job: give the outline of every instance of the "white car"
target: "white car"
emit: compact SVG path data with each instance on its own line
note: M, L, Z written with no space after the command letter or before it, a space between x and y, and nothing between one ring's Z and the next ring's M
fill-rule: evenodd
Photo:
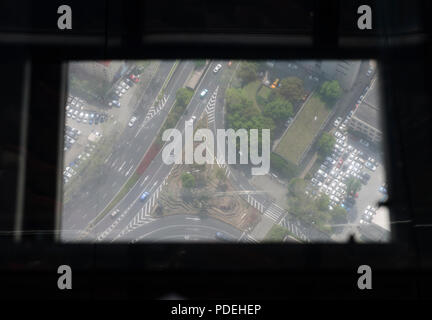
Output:
M222 65L221 64L217 64L213 70L214 73L217 73L222 67Z
M111 213L111 217L115 217L120 211L121 210L117 209L115 210Z
M330 198L330 200L335 201L333 202L339 203L340 202L339 198L333 195L331 195Z
M208 92L208 89L205 89L201 91L200 96L202 98L204 98Z
M137 119L134 115L130 120L128 124L129 127L132 127L136 121Z

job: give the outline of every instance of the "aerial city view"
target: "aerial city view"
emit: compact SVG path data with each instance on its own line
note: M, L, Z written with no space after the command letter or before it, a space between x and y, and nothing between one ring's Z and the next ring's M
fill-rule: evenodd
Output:
M64 242L223 242L258 243L270 241L299 243L318 242L346 242L352 237L359 242L390 242L390 225L388 209L378 204L388 198L382 143L381 108L382 104L379 68L374 60L291 61L265 60L254 61L226 60L145 60L140 61L97 61L73 62L69 64L68 98L65 108L63 194L61 237Z

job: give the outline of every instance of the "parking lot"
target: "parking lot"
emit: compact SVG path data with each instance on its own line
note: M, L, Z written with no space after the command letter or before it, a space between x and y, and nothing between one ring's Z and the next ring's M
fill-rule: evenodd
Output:
M372 152L367 142L350 136L347 131L347 118L349 121L350 113L345 120L339 118L334 121L334 127L330 132L335 137L336 142L331 154L323 162L319 164L319 168L313 174L308 192L314 197L318 197L323 194L327 195L330 200L329 210L333 210L336 206L340 206L346 209L348 213L348 220L350 225L358 225L362 224L366 225L376 221L385 221L385 219L375 219L377 206L378 201L385 196L386 190L382 188L385 184L385 171L381 164L380 156ZM360 181L360 190L352 192L354 181Z
M71 178L79 172L79 167L91 157L97 147L97 142L104 134L108 134L113 125L124 126L130 119L130 114L134 111L129 109L129 101L136 90L132 90L139 81L139 76L134 75L130 75L130 78L126 78L119 81L113 88L114 91L112 99L107 103L109 108L105 109L98 108L89 104L81 98L70 95L68 96L66 108L66 116L64 137L65 141L64 148L64 182L68 183ZM110 120L110 126L106 124Z

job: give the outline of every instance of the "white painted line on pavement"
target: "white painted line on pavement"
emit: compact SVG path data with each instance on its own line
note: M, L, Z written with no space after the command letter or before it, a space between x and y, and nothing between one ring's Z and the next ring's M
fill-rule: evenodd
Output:
M125 164L126 164L126 161L124 161L122 165L119 167L118 172L120 172Z

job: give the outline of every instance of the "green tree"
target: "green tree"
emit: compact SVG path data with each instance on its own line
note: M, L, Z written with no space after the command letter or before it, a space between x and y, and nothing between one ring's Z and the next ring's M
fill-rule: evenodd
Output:
M253 62L242 62L237 72L237 76L241 81L243 86L257 79L257 76L258 64Z
M279 91L281 95L288 99L292 101L297 101L301 100L305 93L304 91L303 82L301 79L294 77L288 77L281 80L280 85Z
M321 95L324 99L325 100L330 103L334 103L341 95L342 94L342 90L338 81L336 80L332 80L334 81L325 81L322 85L320 89L320 93Z
M283 240L289 233L287 229L283 227L276 224L274 224L270 230L269 230L264 239L266 241L271 241L271 242L275 241L279 242Z
M347 191L348 195L353 195L359 191L361 187L361 183L358 178L350 177L347 181L346 183L347 187Z
M324 212L329 210L329 206L330 200L328 196L324 194L322 194L316 201L317 209Z
M288 186L289 194L293 196L298 198L300 197L304 197L305 194L306 184L305 180L301 178L295 178L291 180Z
M336 206L331 212L330 210L331 216L331 223L334 224L345 224L348 222L347 217L347 211L343 208L339 206Z
M186 107L190 100L193 95L193 91L191 89L185 88L181 88L177 90L176 95L176 104L177 104L182 107Z
M279 96L274 99L274 100L267 103L265 105L263 109L263 115L272 119L275 123L280 123L284 121L293 115L293 107L291 103L287 100Z
M270 157L270 166L273 171L274 171L283 178L287 179L288 180L296 176L298 172L298 168L295 164L284 159L284 158L273 152L271 152Z
M195 185L195 178L192 174L188 173L184 173L181 175L182 185L183 187L189 189L193 188Z
M327 133L323 133L320 139L318 140L317 145L319 154L323 157L327 156L327 155L331 154L333 148L335 143L335 139L331 134Z

